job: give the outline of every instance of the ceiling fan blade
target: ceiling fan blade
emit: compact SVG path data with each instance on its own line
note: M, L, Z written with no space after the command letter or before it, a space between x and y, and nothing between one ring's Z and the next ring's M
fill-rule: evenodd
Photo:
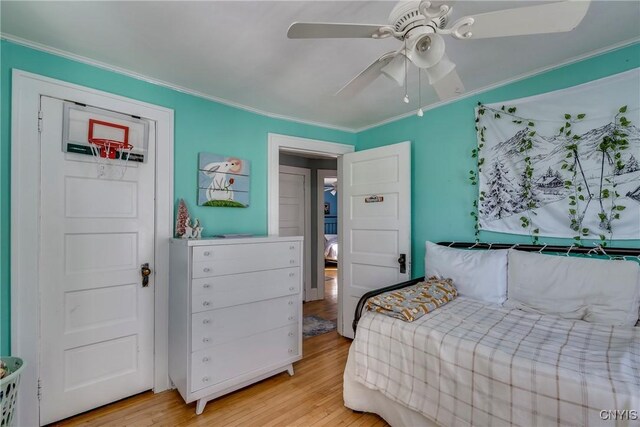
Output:
M457 21L453 24L452 28L460 28L452 34L457 38L470 39L476 39L548 33L566 32L574 29L582 20L586 14L589 7L590 1L586 0L570 0L554 3L516 8L468 16ZM470 17L474 21L470 25L464 24ZM466 35L467 31L471 35Z
M465 92L464 86L455 68L445 76L434 82L432 85L441 101L447 100L455 97Z
M385 27L384 25L366 24L332 23L309 23L295 22L289 28L287 34L288 38L293 39L326 38L383 38L389 34L380 32L380 27Z
M370 84L381 75L381 69L385 67L399 52L393 51L384 54L355 77L343 87L335 94L336 96L347 97L353 96Z

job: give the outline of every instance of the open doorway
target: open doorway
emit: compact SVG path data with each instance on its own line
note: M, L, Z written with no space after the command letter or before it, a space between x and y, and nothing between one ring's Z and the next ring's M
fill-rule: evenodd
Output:
M317 290L318 299L322 301L317 304L325 312L333 318L337 317L338 279L339 240L338 213L339 187L337 177L337 169L322 169L317 171L317 193L318 213L317 236L318 249L316 262L318 266L317 274L318 292Z
M304 276L303 335L307 337L315 336L335 330L337 326L338 303L337 299L338 287L337 268L338 254L337 173L337 158L306 153L290 153L279 151L279 234L283 236L304 235L304 260L303 264Z
M337 200L339 196L338 163L342 155L354 151L352 146L280 135L270 134L268 155L269 181L268 212L269 234L291 233L294 227L300 230L309 224L311 229L310 235L305 235L305 240L310 246L308 261L304 263L305 275L305 292L303 312L308 337L320 334L324 331L337 329L340 334L342 328L341 299L338 271L340 260L338 227L339 219ZM302 200L306 191L310 192L311 206L303 211L295 200ZM325 261L325 243L329 239L333 239L333 249ZM327 184L329 200L325 201L325 178L328 178ZM307 179L311 190L304 190L302 184ZM325 216L325 205L328 201L328 212ZM297 219L300 215L304 215L304 222Z

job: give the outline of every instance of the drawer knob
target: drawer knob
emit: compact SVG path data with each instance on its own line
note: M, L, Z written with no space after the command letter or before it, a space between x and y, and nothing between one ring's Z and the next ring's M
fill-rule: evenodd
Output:
M202 382L207 382L209 381L209 377L206 376L202 378Z
M202 269L204 270L202 271L206 272L210 272L211 270L210 268L206 267Z
M294 316L290 316L289 315L288 320L293 320L294 318Z
M209 319L203 319L203 324L207 324L211 323L211 320Z
M208 306L210 305L210 301L203 301L202 305L204 306Z
M212 286L209 284L205 284L204 283L203 288L208 289Z
M206 337L201 340L205 343L206 343L210 342L210 338Z
M291 259L290 262L290 264L295 264L295 260L293 259Z
M288 303L289 305L293 305L293 301L291 299Z
M209 360L209 357L204 357L202 360L203 363L205 363L209 362L210 358Z
M289 350L288 348L288 353L291 354L295 351L294 350L290 348Z
M289 249L291 250L295 249L295 246L294 245L290 245Z
M290 287L289 290L292 291L296 288L294 287Z
M289 275L289 277L294 277L295 275L295 273L294 272L290 272Z
M209 256L212 254L208 251L205 251L204 254L204 256Z
M289 332L288 335L290 337L291 337L295 334L293 332Z

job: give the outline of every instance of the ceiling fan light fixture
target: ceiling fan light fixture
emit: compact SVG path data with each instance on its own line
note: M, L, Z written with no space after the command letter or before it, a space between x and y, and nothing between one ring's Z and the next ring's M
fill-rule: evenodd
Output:
M432 67L439 63L445 54L445 44L443 38L438 34L426 32L410 38L414 39L409 41L408 58L419 68L427 68Z
M427 74L430 84L434 84L443 78L455 69L456 65L449 60L447 56L443 54L443 55L440 61L432 67L424 69Z
M405 58L404 54L398 54L392 61L380 70L382 74L394 81L400 86L404 86L405 76L405 70L404 65Z

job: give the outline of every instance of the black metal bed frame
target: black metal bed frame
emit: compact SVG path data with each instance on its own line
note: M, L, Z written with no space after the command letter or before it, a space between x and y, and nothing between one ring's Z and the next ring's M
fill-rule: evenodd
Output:
M640 248L603 248L599 246L594 247L576 246L519 244L509 244L466 242L439 242L438 245L461 249L513 249L530 252L544 252L570 254L578 254L595 255L613 257L640 257ZM419 283L425 279L424 276L418 278L367 292L360 299L356 307L352 325L355 336L358 323L365 305L366 301L370 298L383 293L399 289Z

